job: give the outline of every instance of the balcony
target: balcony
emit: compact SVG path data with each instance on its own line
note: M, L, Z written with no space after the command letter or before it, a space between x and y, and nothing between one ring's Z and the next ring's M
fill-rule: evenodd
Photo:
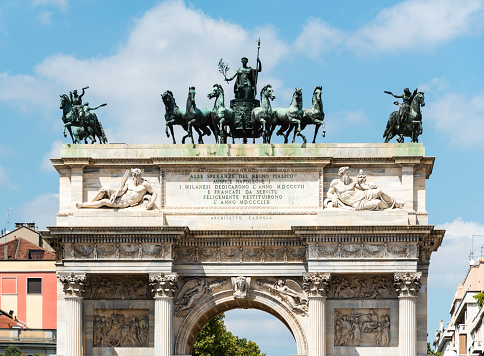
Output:
M469 355L482 355L484 351L484 349L483 342L481 341L473 341L470 347L469 348Z

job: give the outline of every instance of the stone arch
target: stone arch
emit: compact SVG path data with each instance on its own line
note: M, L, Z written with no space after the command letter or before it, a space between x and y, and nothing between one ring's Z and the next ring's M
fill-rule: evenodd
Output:
M265 311L279 319L291 332L296 342L298 354L302 355L307 354L308 347L306 335L303 327L295 314L280 301L267 294L256 291L251 291L247 298L241 299L234 299L232 291L223 291L203 300L203 301L194 307L184 319L176 335L175 342L175 355L190 355L197 336L205 324L217 315L226 311L239 308L246 309L250 308Z

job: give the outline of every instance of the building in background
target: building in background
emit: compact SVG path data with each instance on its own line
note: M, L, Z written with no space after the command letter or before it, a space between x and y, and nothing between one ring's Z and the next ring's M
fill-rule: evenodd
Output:
M436 333L434 344L436 350L442 352L444 356L459 355L484 355L484 330L482 324L484 313L484 308L479 308L477 301L474 297L479 293L484 290L484 263L481 258L477 264L471 264L464 282L458 284L449 312L451 317L445 328L442 321Z
M15 345L28 356L38 352L40 356L55 353L57 318L57 284L55 266L55 255L48 244L44 244L42 238L33 225L25 224L16 224L17 229L0 237L0 253L0 354L9 345Z

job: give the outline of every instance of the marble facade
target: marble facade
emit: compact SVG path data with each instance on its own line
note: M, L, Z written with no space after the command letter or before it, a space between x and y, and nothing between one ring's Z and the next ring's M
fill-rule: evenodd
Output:
M432 171L434 157L426 157L422 144L343 144L143 145L108 144L104 145L64 145L59 158L51 160L60 175L60 207L56 224L42 234L57 251L58 297L58 355L72 356L89 355L189 355L198 332L208 320L220 313L235 308L254 308L266 311L283 321L293 334L299 356L354 355L422 356L426 354L427 310L427 278L430 256L441 244L444 232L429 225L425 202L425 184ZM113 207L92 208L88 203L100 199L99 190L117 192L112 201L121 203ZM132 169L138 169L148 192L142 191L136 199L136 184L122 189ZM339 191L331 196L333 204L325 204L332 186ZM127 193L131 194L130 206L121 201ZM346 172L347 180L343 182L342 171ZM338 198L347 200L338 205Z

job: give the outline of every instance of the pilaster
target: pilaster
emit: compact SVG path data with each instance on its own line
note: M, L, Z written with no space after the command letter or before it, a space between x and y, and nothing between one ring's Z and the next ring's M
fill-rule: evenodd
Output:
M178 274L161 274L159 275L153 275L149 277L150 283L152 290L155 295L155 333L154 337L155 341L154 346L154 356L172 356L173 352L173 298L175 293L178 280Z
M418 298L418 294L421 284L421 272L415 273L396 273L394 276L394 285L399 296L399 356L417 356L417 322L416 305Z
M309 322L308 345L308 356L326 356L326 332L325 321L326 313L325 309L326 305L326 299L329 287L329 282L332 275L328 273L324 274L316 272L311 274L303 274L304 288L309 298Z
M83 356L82 319L82 302L86 276L83 274L79 275L71 274L70 275L58 276L59 280L62 282L65 295L66 313L66 320L65 324L66 328L65 349L65 356Z

